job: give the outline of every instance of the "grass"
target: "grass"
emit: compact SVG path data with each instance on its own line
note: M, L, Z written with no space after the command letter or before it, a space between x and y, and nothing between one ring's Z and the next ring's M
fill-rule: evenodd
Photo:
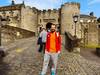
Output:
M100 45L97 45L89 44L84 46L87 48L98 48L96 47L100 48Z

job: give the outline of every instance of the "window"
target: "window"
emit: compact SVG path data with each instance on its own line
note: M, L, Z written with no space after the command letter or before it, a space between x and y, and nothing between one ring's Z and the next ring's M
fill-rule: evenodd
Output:
M40 18L40 22L41 24L41 20Z

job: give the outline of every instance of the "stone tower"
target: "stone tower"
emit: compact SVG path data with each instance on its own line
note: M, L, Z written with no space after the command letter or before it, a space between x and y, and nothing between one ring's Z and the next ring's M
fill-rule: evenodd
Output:
M60 10L61 16L60 14L61 18L61 33L64 34L66 30L67 31L69 32L73 35L75 35L75 24L73 20L73 16L76 15L80 16L78 15L80 15L80 5L81 4L72 2L70 3L65 3L65 4L61 6L61 12ZM76 25L77 25L76 28L76 34L79 38L80 37L80 33L79 29L80 31L79 19L80 17L78 17L78 21Z

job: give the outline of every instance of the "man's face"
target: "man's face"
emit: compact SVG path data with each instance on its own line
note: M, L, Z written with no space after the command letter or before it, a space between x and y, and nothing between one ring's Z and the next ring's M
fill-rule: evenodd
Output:
M56 26L55 25L51 25L51 32L54 32L56 30Z

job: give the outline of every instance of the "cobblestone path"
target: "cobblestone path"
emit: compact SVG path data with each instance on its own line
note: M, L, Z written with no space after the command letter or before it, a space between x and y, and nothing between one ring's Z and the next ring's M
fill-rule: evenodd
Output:
M43 53L38 53L37 48L38 50L38 46L36 44L36 39L37 41L36 37L33 37L31 38L19 40L14 43L7 46L6 45L6 49L8 53L8 54L0 63L0 75L39 75L40 71L41 72L43 61ZM86 59L81 56L79 55L81 54L75 53L69 53L65 50L63 46L62 47L62 51L60 55L59 54L59 58L57 70L57 75L100 75L100 64L93 61L86 60ZM47 75L50 75L50 69L48 69ZM11 49L11 45L13 45L12 47Z

